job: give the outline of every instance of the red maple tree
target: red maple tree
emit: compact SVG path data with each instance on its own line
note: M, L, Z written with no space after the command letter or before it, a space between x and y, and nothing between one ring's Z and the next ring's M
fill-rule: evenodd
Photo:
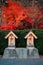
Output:
M41 23L42 24L39 23L37 27L38 28L40 29L41 27L43 30L43 21L42 23L40 20L42 17L43 19L43 9L42 8L40 9L38 5L38 4L33 5L35 6L25 8L21 6L22 5L18 2L16 2L8 1L8 5L7 6L3 5L2 8L2 22L0 26L0 30L10 30L19 29L23 29L32 28L34 25L34 23L37 23L35 22L40 21ZM24 21L25 21L25 22L24 23ZM40 25L40 26L39 27L39 25Z

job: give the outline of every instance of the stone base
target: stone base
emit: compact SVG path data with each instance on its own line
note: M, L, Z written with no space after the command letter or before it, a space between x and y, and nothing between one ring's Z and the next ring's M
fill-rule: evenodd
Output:
M27 58L27 49L25 48L16 48L16 51L18 55L18 58L22 59L23 58Z
M27 54L28 58L39 58L39 56L38 49L34 47L27 47Z
M9 47L5 48L5 49L4 53L3 58L7 58L11 59L16 58L39 58L38 50L34 47L21 48Z
M16 53L15 47L9 47L5 48L5 49L4 53L3 58L17 58L18 56L17 55L17 51Z

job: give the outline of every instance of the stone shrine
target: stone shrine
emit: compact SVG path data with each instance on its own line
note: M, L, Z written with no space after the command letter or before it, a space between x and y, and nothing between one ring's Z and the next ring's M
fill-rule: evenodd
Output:
M6 48L5 49L4 53L3 58L16 58L17 57L17 53L15 49L15 41L16 43L15 38L18 39L18 38L11 30L5 37L6 40L8 37L8 47Z
M30 58L39 58L38 49L34 47L34 38L37 39L37 37L31 30L25 37L26 40L27 38L27 47L26 45L27 51L27 56Z

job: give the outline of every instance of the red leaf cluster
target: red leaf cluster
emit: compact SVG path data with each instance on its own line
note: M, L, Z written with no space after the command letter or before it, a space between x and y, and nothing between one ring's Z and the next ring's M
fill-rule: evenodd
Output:
M34 23L35 22L40 21L41 23L40 19L43 18L43 9L39 9L38 5L35 4L34 6L25 8L21 6L22 5L18 2L14 2L10 1L9 3L8 1L8 6L4 6L3 4L2 9L2 22L0 26L0 30L12 30L19 29L19 27L20 25L21 27L20 28L22 29L26 29L26 26L29 25L28 29L29 28L32 28L32 26ZM36 27L38 28L42 28L43 30L43 24L42 26L43 22ZM23 26L24 22L23 23L20 21L24 20L26 25ZM28 23L28 24L27 25L27 23ZM39 25L40 25L40 26L39 27Z

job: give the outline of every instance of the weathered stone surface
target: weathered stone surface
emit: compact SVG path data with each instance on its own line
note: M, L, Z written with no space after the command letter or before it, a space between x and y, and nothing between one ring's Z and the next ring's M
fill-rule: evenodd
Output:
M8 59L15 58L21 58L22 59L23 58L27 58L25 59L30 58L39 58L38 50L34 47L22 48L9 47L7 47L7 49L6 47L3 55L3 58L10 58Z

